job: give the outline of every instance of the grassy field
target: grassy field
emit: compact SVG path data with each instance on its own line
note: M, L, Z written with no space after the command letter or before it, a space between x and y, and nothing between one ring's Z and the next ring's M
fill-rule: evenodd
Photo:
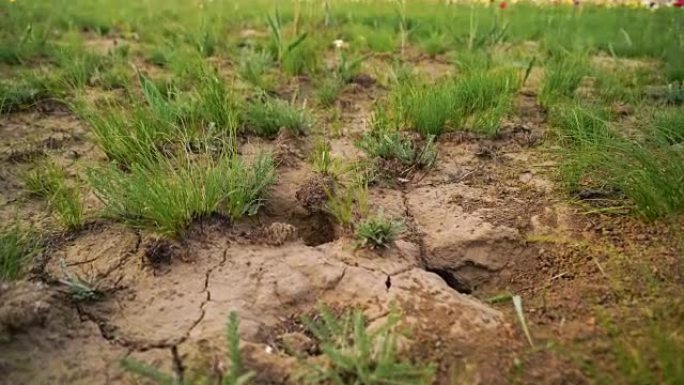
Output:
M0 2L0 204L0 309L0 351L12 352L0 362L12 374L0 383L90 383L231 384L264 383L365 384L684 384L682 283L684 183L684 10L670 6L657 9L560 4L474 4L431 1L271 0L206 1L18 0ZM460 303L473 320L495 314L492 326L453 327L457 307ZM422 288L437 280L446 297L416 287L393 294L407 271ZM187 321L191 326L163 338L141 329L145 323L171 329ZM291 298L262 288L300 285L306 280L311 286ZM333 265L344 267L336 284L317 286ZM323 262L290 262L292 256L320 253ZM191 286L187 298L176 297L179 281ZM363 273L384 281L377 293ZM137 326L122 323L134 315L145 314ZM231 286L216 286L246 268ZM385 303L380 316L370 310L375 302ZM227 334L211 325L225 323L230 313ZM48 331L66 343L41 338ZM77 361L63 370L65 356Z

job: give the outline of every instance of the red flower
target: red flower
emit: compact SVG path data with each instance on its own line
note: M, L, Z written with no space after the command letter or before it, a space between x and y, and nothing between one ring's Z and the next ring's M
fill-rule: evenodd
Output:
M506 1L501 1L503 2L499 3L499 7L500 9L504 9L507 8L507 5ZM684 0L681 0L683 1L684 1Z
M684 7L684 0L678 0L673 3L673 6L678 7Z

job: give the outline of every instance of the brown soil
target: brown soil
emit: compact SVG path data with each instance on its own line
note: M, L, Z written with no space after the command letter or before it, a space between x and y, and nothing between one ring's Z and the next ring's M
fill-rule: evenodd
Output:
M567 202L552 180L557 165L541 143L545 131L544 114L534 102L534 95L524 94L518 98L518 112L494 141L467 134L446 135L438 142L439 156L433 168L411 181L370 187L371 208L383 207L387 214L403 219L409 229L388 249L370 251L355 248L355 242L338 233L323 210L327 181L315 176L302 153L315 139L281 137L275 143L249 138L239 149L246 158L264 149L280 154L279 179L259 216L230 226L216 218L195 225L181 242L169 242L106 221L62 240L48 249L44 265L29 280L0 286L0 384L120 384L134 381L119 366L120 358L133 357L172 372L200 361L219 371L225 368L225 327L229 312L237 310L241 321L240 333L248 366L258 372L258 383L295 383L296 352L313 352L316 347L295 321L301 314L312 314L320 302L337 309L360 308L372 320L380 320L397 304L413 332L403 355L438 364L438 384L582 384L590 382L573 355L550 346L574 346L594 358L606 356L605 332L593 312L597 306L612 314L623 314L625 294L644 288L646 282L614 279L631 257L641 256L657 280L678 280L677 247L665 224L645 224L634 218L584 213L585 207ZM0 126L3 136L3 166L0 175L2 220L19 213L18 218L52 229L45 207L26 198L17 175L33 157L50 157L74 174L90 160L101 159L83 124L70 115L29 112L2 117ZM341 134L331 141L333 156L357 158L352 136L366 128L373 100L384 92L379 84L364 77L342 93ZM63 291L64 268L94 283L105 295L102 301L73 303ZM509 302L490 305L486 300L505 291L521 295L536 347L530 349ZM446 71L443 63L422 57L415 59L418 69L439 76Z

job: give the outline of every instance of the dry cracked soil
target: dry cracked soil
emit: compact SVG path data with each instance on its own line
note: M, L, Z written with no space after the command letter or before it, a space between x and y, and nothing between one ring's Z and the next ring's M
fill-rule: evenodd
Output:
M664 229L650 227L650 242L630 243L633 232L644 230L636 220L581 214L583 208L567 201L553 181L557 163L541 143L546 127L544 113L525 92L518 97L516 118L506 123L499 139L488 139L466 134L449 134L438 141L439 156L433 169L369 188L371 205L405 221L407 230L389 249L375 250L358 249L354 240L341 235L329 219L309 212L297 193L314 174L304 155L288 150L266 205L257 216L229 225L217 217L195 222L182 241L165 240L107 221L96 221L77 233L57 236L36 263L28 280L0 286L0 384L121 384L135 381L120 368L120 359L130 356L169 371L181 371L197 362L213 362L220 368L225 357L225 328L229 313L236 310L241 320L240 334L246 365L258 372L257 383L284 384L297 382L291 369L297 360L273 342L297 334L283 326L322 303L334 308L360 308L371 321L385 318L391 307L398 306L412 332L404 353L413 359L437 363L439 384L507 384L522 366L521 383L550 384L578 384L587 382L577 363L561 350L540 348L550 341L586 341L585 348L593 351L592 339L602 336L590 309L601 301L610 308L612 288L600 266L607 253L591 253L586 244L600 244L642 252L667 260L675 254ZM27 156L49 156L75 174L82 159L103 159L84 125L70 114L59 110L14 113L0 121L4 162L0 176L3 220L17 216L31 223L51 223L42 203L25 198L17 172ZM351 85L341 95L343 134L331 140L333 157L351 158L362 156L353 144L355 135L367 124L372 102L382 90ZM62 261L71 272L94 278L105 295L100 301L76 303L68 299L58 282L63 270ZM503 292L520 293L538 349L530 349L509 302L486 301ZM284 151L279 143L249 138L243 141L241 152L246 156L260 148ZM288 146L306 150L313 140L298 139ZM430 70L431 62L423 57L415 67ZM98 207L95 197L88 197L88 207Z

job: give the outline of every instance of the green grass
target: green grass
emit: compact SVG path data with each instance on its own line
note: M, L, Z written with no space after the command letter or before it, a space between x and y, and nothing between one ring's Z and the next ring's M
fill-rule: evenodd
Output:
M335 102L344 85L338 78L334 77L335 78L325 78L319 82L316 92L317 97L322 106L327 107L333 106Z
M517 89L519 81L515 72L506 70L499 71L475 71L459 78L443 81L435 85L411 84L399 87L391 98L390 105L395 110L394 115L398 116L404 127L420 132L424 136L432 135L437 136L447 131L468 130L492 136L499 132L501 120L511 109L512 95Z
M356 224L355 235L358 241L360 247L368 247L373 248L384 247L388 247L394 240L404 230L404 226L402 222L386 217L382 208L377 213L362 220Z
M128 372L159 385L180 385L184 384L189 385L213 384L228 385L245 385L253 383L254 372L249 372L244 369L241 352L239 346L239 320L236 312L231 312L229 316L226 332L226 338L228 354L229 367L227 373L224 374L214 368L186 368L183 379L179 378L175 375L164 373L149 365L130 358L126 358L121 361L122 367Z
M296 136L305 135L309 130L311 126L311 118L307 111L298 108L283 100L272 98L266 98L248 103L243 114L243 120L246 130L256 135L268 138L274 138L282 129Z
M344 231L353 231L354 224L358 219L366 216L369 210L368 195L367 185L363 184L352 184L348 186L343 186L338 184L333 192L328 192L328 197L325 208L326 212L334 218L337 223L341 226Z
M16 224L3 230L0 234L0 282L15 280L21 278L24 274L27 266L39 250L39 242L33 234Z
M445 53L448 49L449 43L447 39L443 33L437 32L433 32L421 40L420 40L419 44L422 50L427 54L432 57Z
M387 116L383 110L379 109L373 114L372 129L363 133L360 139L355 143L357 147L364 151L370 159L376 159L378 158L390 161L398 161L403 164L408 168L415 168L422 169L430 167L435 161L437 157L437 150L434 141L434 136L428 136L422 146L407 137L404 133L391 128L391 122L389 122Z
M17 82L4 81L0 80L0 114L16 112L29 109L41 101L50 98L56 91L54 88L54 79L38 72L32 71L21 75L21 79Z
M616 191L624 195L634 207L635 211L646 218L653 219L674 215L684 210L684 155L679 144L682 138L678 123L681 118L679 112L657 114L650 130L645 135L637 136L618 135L610 126L610 115L596 107L579 106L572 108L560 108L552 121L558 131L559 139L563 146L561 152L564 158L560 169L562 181L569 191L595 190L605 192L612 196Z
M655 118L653 125L653 130L652 135L658 140L663 141L671 145L675 145L684 143L684 111L680 110L672 110L659 112Z
M238 72L241 78L252 85L261 89L269 89L271 86L266 78L267 73L272 65L272 58L268 52L259 50L245 48L241 50Z
M544 76L539 96L539 100L542 105L548 107L557 101L562 98L572 98L584 78L589 72L589 64L587 58L581 54L577 54L561 52L556 56L550 58L544 66Z
M401 316L396 310L392 311L383 323L370 328L361 311L348 312L336 317L329 310L323 309L317 320L304 319L305 324L320 344L320 348L325 358L325 363L310 364L302 377L305 384L363 384L368 385L397 384L426 385L432 383L435 369L432 365L416 364L399 357L397 350L397 340L400 335L396 328Z
M178 235L195 219L216 213L225 215L234 221L246 215L253 215L262 204L269 185L275 180L275 169L270 157L260 156L250 165L233 155L224 153L216 158L209 156L191 156L187 154L169 158L160 156L145 163L137 163L132 165L128 173L114 166L89 169L87 179L98 197L105 204L104 215L118 220L137 228L146 228L165 235Z
M68 177L64 169L58 167L51 163L38 163L21 175L26 189L33 195L43 198L47 201L49 207L55 214L60 224L68 230L75 230L81 228L85 221L84 206L80 181L75 181L72 185L67 182Z

